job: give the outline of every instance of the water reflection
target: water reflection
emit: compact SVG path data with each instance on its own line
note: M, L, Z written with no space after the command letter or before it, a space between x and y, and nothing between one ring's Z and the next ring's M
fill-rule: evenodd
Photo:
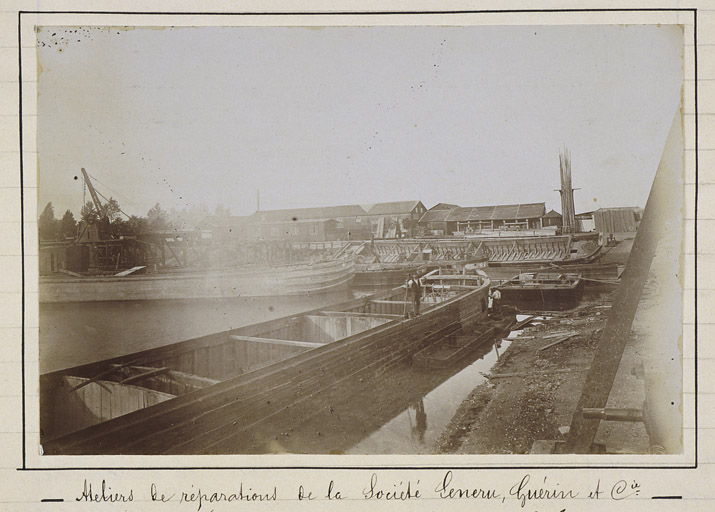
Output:
M424 444L424 436L427 429L427 417L424 406L424 400L420 399L419 402L411 404L408 410L408 417L410 420L412 437L416 437L419 440L420 444ZM415 420L414 426L412 426L412 419L410 415L410 411L414 412Z
M483 374L488 372L498 359L493 344L487 344L479 349L472 357L463 363L467 367L448 370L422 370L416 371L413 367L411 377L413 389L418 388L429 381L435 382L433 388L428 388L420 399L413 399L405 404L401 412L391 419L385 419L384 425L370 434L346 451L351 454L408 454L437 453L439 437L463 401L474 388L486 380ZM512 343L507 339L498 341L499 350L503 352Z

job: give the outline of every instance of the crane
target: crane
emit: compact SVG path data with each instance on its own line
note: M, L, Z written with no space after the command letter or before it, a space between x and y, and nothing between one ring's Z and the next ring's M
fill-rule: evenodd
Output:
M98 214L98 216L102 217L102 206L97 193L90 179L88 174L85 169L86 168L81 168L82 176L83 174L84 181L88 188L92 199Z
M87 172L86 172L85 168L80 168L83 176L84 182L89 190L94 206L97 212L97 222L98 232L100 239L104 239L109 228L109 219L107 218L99 198L99 194L94 187ZM80 240L87 229L88 225L85 225L82 230L78 235L77 240Z

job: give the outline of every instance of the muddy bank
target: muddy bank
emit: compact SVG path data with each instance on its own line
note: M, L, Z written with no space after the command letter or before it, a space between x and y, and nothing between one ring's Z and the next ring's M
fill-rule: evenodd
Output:
M465 399L440 439L439 450L445 453L529 453L535 440L562 440L570 422L598 344L601 331L606 323L613 295L586 303L573 310L553 315L521 332L493 368L487 381L478 387Z

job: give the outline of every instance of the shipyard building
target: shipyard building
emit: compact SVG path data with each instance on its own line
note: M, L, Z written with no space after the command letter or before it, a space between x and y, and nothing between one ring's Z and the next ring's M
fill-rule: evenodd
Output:
M267 241L314 242L340 240L382 238L408 238L418 234L419 220L427 210L421 201L415 200L360 205L345 205L339 206L257 211L250 216L234 219L231 229L239 239L258 242Z
M427 235L443 235L466 234L477 232L496 230L530 230L541 229L545 227L560 227L561 215L552 210L547 215L545 203L535 203L486 206L463 207L441 203L426 212L418 222Z

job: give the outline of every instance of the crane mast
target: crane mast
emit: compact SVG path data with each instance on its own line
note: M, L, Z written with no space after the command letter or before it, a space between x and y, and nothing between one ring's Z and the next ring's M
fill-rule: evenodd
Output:
M84 167L80 169L83 175L84 180L88 188L99 217L101 218L102 216L101 202L100 201L97 193Z

